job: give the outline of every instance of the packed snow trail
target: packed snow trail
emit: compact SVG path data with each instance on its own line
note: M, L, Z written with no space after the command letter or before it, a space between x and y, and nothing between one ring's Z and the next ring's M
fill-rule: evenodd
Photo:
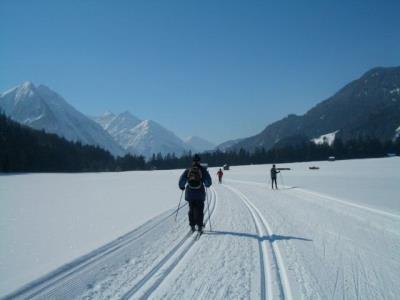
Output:
M218 204L216 212L212 219L213 231L204 233L189 255L183 259L175 271L159 287L153 294L150 299L265 299L266 286L265 279L267 278L259 250L260 238L258 234L251 214L243 201L234 192L217 185L215 188L218 194Z
M387 214L355 205L349 205L344 201L337 201L329 196L296 188L285 187L280 190L270 190L269 185L256 182L244 182L232 181L238 189L248 197L252 199L263 215L274 230L279 229L279 234L287 236L300 236L313 242L302 243L295 239L289 240L284 238L279 241L279 246L288 271L288 276L292 285L297 284L294 298L340 299L344 298L359 299L396 299L400 292L398 283L400 271L400 221L397 215Z
M212 213L212 225L213 231L206 231L199 240L187 238L164 262L141 275L141 279L135 282L125 281L121 286L121 280L110 278L98 283L94 289L82 295L81 299L104 299L109 297L117 299L161 299L193 299L248 298L265 299L266 292L274 287L265 285L266 274L260 257L259 246L261 240L257 233L254 221L245 203L234 193L222 187L217 187L218 195L212 188L212 201L210 209ZM126 268L116 272L122 277L126 277ZM188 227L185 215L184 228ZM122 289L126 293L120 293Z
M122 299L138 298L147 299L154 291L173 270L182 259L194 245L194 244L199 238L199 233L188 232L174 248L138 282L123 295ZM210 210L207 209L204 218L204 222L205 226L210 223L210 219L215 209L216 203L214 190L212 187L210 198L207 194L206 207L209 208L209 202L212 202Z
M5 297L7 299L21 299L76 298L86 293L93 293L95 283L113 279L116 275L116 271L127 269L122 275L122 280L126 280L125 276L129 276L128 282L131 282L155 261L167 251L169 246L177 249L176 240L182 237L182 232L187 228L185 220L187 208L187 204L183 202L179 215L178 221L174 222L175 216L175 211L168 211L157 217L147 222L146 224L108 244L88 254L65 265L45 276L19 289L15 292ZM214 200L211 196L212 208L216 205ZM115 293L120 293L122 290L114 290ZM174 250L172 250L165 256L167 256ZM157 251L151 252L152 249ZM111 291L107 288L107 292Z
M159 228L167 225L171 225L175 212L169 211L153 219L137 229L82 257L67 264L45 276L36 280L8 296L7 298L17 299L36 298L40 299L52 297L60 298L65 297L73 298L78 296L83 292L91 288L93 282L109 276L113 268L117 268L131 262L131 252L137 253L145 250L149 244L147 240L150 235L155 239L164 240L160 233ZM140 262L137 267L140 268ZM182 210L186 209L183 206Z
M285 266L283 261L282 256L278 247L274 242L274 235L268 223L260 212L257 207L255 207L251 200L242 193L236 189L230 186L226 186L230 189L236 193L244 202L252 215L253 219L256 224L258 233L263 243L263 248L264 256L270 257L266 262L269 271L268 274L269 279L268 290L268 299L277 298L273 296L272 279L274 276L276 284L279 286L279 298L292 299L292 294L288 277L287 276ZM269 249L267 249L266 240L270 241L269 242ZM275 272L271 271L271 267L274 267Z

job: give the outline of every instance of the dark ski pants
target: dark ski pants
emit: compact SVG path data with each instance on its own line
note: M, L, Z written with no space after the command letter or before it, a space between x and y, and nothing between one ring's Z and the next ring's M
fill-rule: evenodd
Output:
M218 177L219 181L219 183L222 183L222 176Z
M189 214L188 212L189 220L189 225L192 226L198 225L196 226L202 227L203 225L204 211L204 201L198 200L196 201L189 201Z
M275 177L276 178L271 178L272 188L273 190L274 188L274 182L275 184L276 189L278 189L277 184L277 178Z

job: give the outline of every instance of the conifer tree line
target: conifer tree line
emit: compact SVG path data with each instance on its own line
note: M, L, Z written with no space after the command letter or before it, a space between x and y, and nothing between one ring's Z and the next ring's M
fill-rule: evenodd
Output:
M267 150L263 148L257 149L253 152L246 151L242 149L236 152L228 152L214 151L201 154L201 159L211 167L219 167L225 164L232 165L269 164L297 162L318 161L327 160L331 155L338 159L375 158L387 156L389 154L400 155L400 140L394 141L381 142L378 138L360 137L344 142L340 139L336 139L334 143L330 146L327 144L322 144L318 145L312 142L307 142L291 146L291 145L279 148ZM176 158L169 156L163 157L160 155L154 156L148 163L156 169L186 168L190 165L191 159L191 154Z
M114 158L109 152L96 146L83 145L79 142L71 142L54 134L45 133L44 131L35 130L14 121L0 113L0 172L85 172L112 171L141 170L146 169L146 163L144 157L128 155L122 157Z
M179 157L174 154L154 154L147 162L143 156L127 155L115 158L107 151L95 146L83 145L79 142L71 142L54 134L50 134L24 126L12 120L3 114L0 114L0 172L89 172L112 171L145 170L152 170L157 169L161 170L186 168L190 165L192 157L190 152ZM376 138L361 137L344 142L337 138L332 145L324 144L317 145L311 142L306 142L268 150L261 148L251 152L242 149L238 151L227 152L217 151L201 153L202 162L207 163L210 167L221 166L225 164L234 165L263 164L298 162L325 160L330 156L334 156L338 159L385 157L389 152L400 156L400 140L383 142Z

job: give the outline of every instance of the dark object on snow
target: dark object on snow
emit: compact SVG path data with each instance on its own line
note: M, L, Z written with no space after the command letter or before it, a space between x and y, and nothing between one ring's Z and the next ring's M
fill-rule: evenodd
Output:
M223 167L224 170L230 170L230 166L228 164L224 164Z
M286 170L291 170L291 168L276 168L276 170L281 170L279 171Z
M320 168L316 166L312 166L308 168L311 170L319 170Z

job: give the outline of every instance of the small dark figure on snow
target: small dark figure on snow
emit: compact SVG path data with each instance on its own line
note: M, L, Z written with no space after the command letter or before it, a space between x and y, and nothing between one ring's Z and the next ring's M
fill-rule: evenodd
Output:
M223 172L221 168L220 168L218 172L217 173L218 178L219 182L220 185L222 182Z
M206 195L205 187L210 187L212 183L211 177L208 171L200 165L200 156L196 154L193 158L192 166L184 171L179 180L179 187L181 190L185 190L185 200L188 201L189 207L189 224L193 233L195 230L195 225L197 225L199 232L202 232L204 224L203 225L204 213L204 203Z
M271 177L272 190L273 188L274 190L274 182L275 184L275 188L278 189L277 184L277 173L279 173L281 172L277 170L275 164L274 164L271 169L270 171Z

